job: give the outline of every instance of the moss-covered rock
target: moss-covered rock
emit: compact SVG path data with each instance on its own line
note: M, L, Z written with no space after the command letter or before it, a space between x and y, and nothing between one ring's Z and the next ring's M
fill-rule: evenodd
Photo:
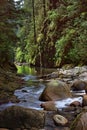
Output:
M16 74L10 72L4 71L4 70L0 68L0 104L6 103L10 101L14 101L12 102L17 101L18 102L17 98L15 96L15 99L13 95L15 90L21 87L23 82L24 82L20 77L16 76Z
M79 114L76 118L71 125L71 126L70 130L87 130L87 112L83 112Z
M31 130L32 127L35 127L39 129L39 128L43 128L44 124L45 113L42 111L41 111L30 109L25 108L17 106L14 106L10 107L6 109L1 112L0 113L0 127L5 128L12 128L10 129L15 128L26 128Z
M50 101L54 100L54 101L65 98L70 97L72 96L70 92L69 86L65 83L58 80L51 80L48 84L47 86L42 93L40 97L40 100L45 101Z

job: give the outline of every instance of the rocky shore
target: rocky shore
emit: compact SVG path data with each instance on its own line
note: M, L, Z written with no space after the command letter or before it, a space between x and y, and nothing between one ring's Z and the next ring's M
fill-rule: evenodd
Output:
M8 72L9 71L4 71L4 70L0 68L0 105L4 103L6 103L10 101L13 102L18 102L19 101L16 97L15 95L14 97L14 91L17 89L22 87L22 85L26 82L20 78L22 77L17 76L16 73Z

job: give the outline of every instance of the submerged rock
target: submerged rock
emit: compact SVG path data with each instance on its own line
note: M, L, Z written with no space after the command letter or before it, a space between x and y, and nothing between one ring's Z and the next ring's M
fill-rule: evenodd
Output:
M58 80L51 80L48 84L47 86L42 93L39 99L43 101L54 101L65 98L70 97L71 97L71 95L69 87L67 84Z
M41 111L30 109L25 108L17 106L13 106L11 107L10 107L6 109L1 112L0 113L0 127L5 128L27 128L31 129L32 127L39 128L37 129L42 128L44 127L44 125L45 113L42 111Z

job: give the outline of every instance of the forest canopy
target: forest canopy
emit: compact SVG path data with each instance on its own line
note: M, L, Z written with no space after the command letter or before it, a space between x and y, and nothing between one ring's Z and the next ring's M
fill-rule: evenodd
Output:
M7 63L16 62L21 62L21 63L25 62L34 65L44 67L60 67L65 64L73 64L75 65L82 64L80 65L87 64L87 5L87 0L77 0L79 1L73 0L48 0L50 1L42 0L16 0L18 1L10 0L0 0L0 53L0 59L1 57L0 63L1 67Z

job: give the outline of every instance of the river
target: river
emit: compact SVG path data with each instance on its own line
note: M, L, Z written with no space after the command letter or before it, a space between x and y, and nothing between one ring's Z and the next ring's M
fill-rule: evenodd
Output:
M40 104L43 102L39 101L39 97L46 86L46 81L40 80L37 79L37 76L40 76L51 73L52 72L57 71L54 69L49 69L45 68L47 69L41 68L43 69L37 68L31 68L27 65L22 65L24 66L17 66L18 70L18 74L23 74L24 76L22 78L29 83L28 84L27 86L22 86L22 89L15 90L14 95L17 96L18 99L20 99L20 102L18 103L14 103L10 102L5 104L0 105L0 110L2 110L10 106L17 105L17 106L21 106L27 108L31 108L39 110L43 110L42 109L40 106ZM76 97L78 98L74 98L72 99L70 98L59 101L56 101L55 103L56 107L58 107L60 109L67 106L73 101L78 101L82 102L82 97L80 96Z

